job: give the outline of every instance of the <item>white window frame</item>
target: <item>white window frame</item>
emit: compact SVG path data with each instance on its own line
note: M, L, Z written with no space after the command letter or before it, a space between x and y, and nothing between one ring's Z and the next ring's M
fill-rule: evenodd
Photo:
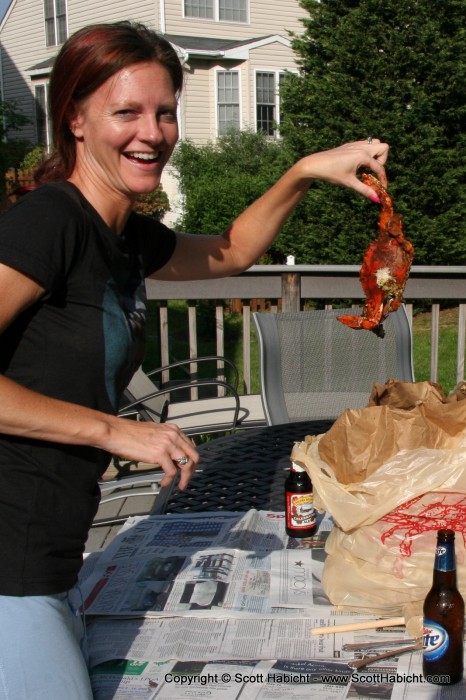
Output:
M244 0L246 6L244 9L245 15L245 19L226 19L220 17L220 2L231 2L234 0L214 0L218 10L218 21L225 22L245 24L249 22L249 10L250 0ZM239 8L240 13L243 8ZM237 0L240 2L242 0Z
M281 106L280 101L280 81L283 76L285 76L288 71L284 69L277 70L275 69L259 68L261 69L255 69L254 74L254 123L256 132L258 132L258 108L259 104L268 104L258 102L258 74L268 74L274 76L275 90L275 101L274 106L275 116L274 123L278 126L274 130L273 136L269 134L269 138L280 138L279 129L281 115L280 110Z
M49 18L46 15L46 4L47 0L43 0L44 27L45 37L45 45L48 47L59 46L66 41L68 34L68 13L67 0L63 0L65 7L65 12L64 16L65 20L65 36L59 37L59 29L57 4L60 0L49 0L53 5L53 41L49 41L49 37L47 29L47 22Z
M208 16L186 14L186 0L182 0L182 6L183 17L188 19L199 20L210 21L214 21L216 17L216 8L217 0L212 0L212 17L206 17Z
M50 151L52 143L51 131L51 127L48 108L48 92L49 84L47 81L43 82L38 82L33 83L34 93L34 125L37 143L44 146L48 152ZM42 143L42 134L39 135L37 115L37 106L38 102L36 90L39 87L44 89L44 103L41 108L44 110L45 126L45 143Z
M240 24L242 25L250 23L250 0L245 0L246 4L245 12L247 17L244 20L240 19L233 20L220 18L220 4L221 0L213 0L213 16L209 17L195 16L186 14L186 9L185 0L182 0L182 17L189 20L194 20L208 22L219 22L233 24Z
M242 130L242 77L241 70L237 68L229 70L224 68L219 68L215 70L215 109L216 131L218 137L225 133L220 131L219 112L219 108L221 104L238 104L239 117L238 130ZM218 79L220 74L236 74L238 77L238 103L219 103L219 86Z

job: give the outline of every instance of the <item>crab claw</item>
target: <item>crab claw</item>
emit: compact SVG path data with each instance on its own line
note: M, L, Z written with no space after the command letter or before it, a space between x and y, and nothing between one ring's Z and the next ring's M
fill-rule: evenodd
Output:
M360 328L362 319L361 316L351 315L345 315L337 317L337 320L348 326L352 328Z
M384 330L382 325L380 322L376 323L361 316L357 315L345 315L337 317L337 320L341 322L351 328L356 329L360 329L369 330L375 333L379 337L384 337Z

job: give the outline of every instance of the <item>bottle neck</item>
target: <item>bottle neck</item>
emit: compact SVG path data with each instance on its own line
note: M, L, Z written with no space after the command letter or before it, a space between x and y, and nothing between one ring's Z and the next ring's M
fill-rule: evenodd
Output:
M455 546L454 542L448 542L444 543L438 543L436 549L434 565L433 580L434 586L441 583L450 587L456 586L456 569Z

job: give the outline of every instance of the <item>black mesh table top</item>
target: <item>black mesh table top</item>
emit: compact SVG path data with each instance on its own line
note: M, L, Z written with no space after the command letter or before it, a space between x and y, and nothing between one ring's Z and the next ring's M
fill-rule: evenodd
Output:
M331 427L332 421L306 421L241 431L225 437L215 439L198 447L201 458L198 467L185 492L179 491L173 484L162 489L158 495L152 512L153 514L216 511L246 511L252 508L279 511L284 511L284 484L290 464L290 455L294 442L303 440L306 435L324 433Z

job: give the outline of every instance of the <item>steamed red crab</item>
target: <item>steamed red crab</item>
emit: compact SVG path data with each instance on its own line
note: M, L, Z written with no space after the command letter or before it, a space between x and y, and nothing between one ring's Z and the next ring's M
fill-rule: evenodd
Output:
M370 330L380 337L384 336L383 322L390 312L395 311L402 302L405 285L409 275L414 253L413 245L403 236L401 215L394 213L391 197L383 186L373 175L362 174L363 182L374 190L380 198L382 206L379 222L379 236L370 243L365 253L360 273L361 284L366 298L362 312L360 316L347 315L338 317L339 321L352 328Z

